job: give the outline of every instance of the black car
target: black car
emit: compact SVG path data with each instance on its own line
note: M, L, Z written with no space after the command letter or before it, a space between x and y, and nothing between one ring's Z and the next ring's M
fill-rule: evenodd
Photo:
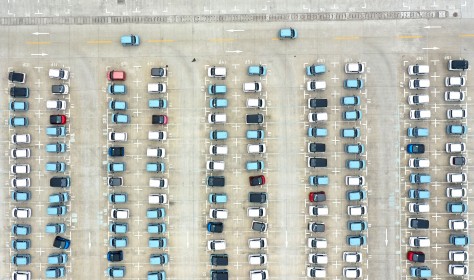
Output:
M124 156L124 147L109 147L108 151L108 155L112 157L120 157Z
M321 152L325 152L326 150L326 145L323 143L309 143L308 146L308 152L312 153Z
M123 260L123 251L121 250L117 250L119 251L108 251L107 256L107 260L111 262L118 262Z
M14 83L24 83L26 79L26 74L24 73L17 72L11 71L13 72L9 72L8 80Z
M228 255L226 254L211 254L211 256L210 261L211 265L216 266L227 266L228 264Z
M251 229L258 232L265 232L267 229L267 224L263 222L256 221L252 221L252 225Z
M429 227L429 220L423 219L414 218L410 218L409 221L409 228L420 229L428 229Z
M266 203L267 201L267 193L263 192L249 192L249 198L248 196L249 202L254 203Z
M249 124L262 124L264 121L264 116L261 114L247 114L246 117L246 123Z
M152 124L167 124L168 121L167 116L163 115L152 115Z
M66 86L62 85L52 85L52 93L55 94L64 94L66 90Z
M50 186L53 187L58 187L65 188L70 186L70 177L52 177L50 180Z
M222 270L210 270L211 280L228 280L228 270L226 269Z
M308 230L310 230L312 232L325 232L325 224L323 223L310 222L308 225Z
M225 177L223 176L208 176L207 181L207 185L211 187L224 187L225 185Z
M257 176L250 176L249 178L249 182L251 186L257 186L264 185L266 181L264 175L259 175Z
M318 99L312 98L308 100L308 107L311 109L319 108L323 107L327 107L328 105L328 100L326 99Z
M208 222L207 227L208 232L217 233L222 233L223 231L224 226L222 222Z
M308 158L308 167L314 167L312 168L321 167L327 167L327 159L325 158L317 158L312 157Z
M14 97L27 98L29 97L29 88L21 87L11 87L10 90L10 96Z
M63 124L65 123L65 119L64 115L50 115L49 120L50 120L50 124Z
M450 157L450 164L453 166L464 166L466 163L466 158L462 156L454 156Z
M123 178L121 177L108 177L108 186L114 187L115 186L122 186L123 184Z
M407 153L414 154L423 154L425 152L425 148L424 144L408 144L407 147Z
M53 243L53 247L60 249L68 249L70 246L71 241L68 239L58 236L56 236Z
M166 77L166 70L164 68L160 67L158 68L151 68L151 76L154 77Z

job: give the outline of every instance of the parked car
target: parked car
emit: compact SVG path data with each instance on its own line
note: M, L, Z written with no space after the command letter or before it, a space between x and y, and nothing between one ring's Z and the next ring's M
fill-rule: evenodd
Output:
M350 231L363 231L368 229L368 225L366 221L360 220L349 220L347 223L347 229Z
M349 154L361 154L365 152L365 147L363 144L359 143L355 144L346 144L344 147L345 152Z
M224 187L225 185L225 177L223 176L208 176L207 179L207 185L210 187Z
M249 192L248 195L248 199L250 203L266 203L267 201L267 193L265 192Z
M428 104L429 102L429 95L425 94L422 94L418 95L409 95L408 98L408 103L411 105L419 105Z
M66 164L63 162L47 162L46 165L46 171L52 172L63 173L66 171Z
M429 69L430 71L429 65L422 65L416 64L414 65L409 65L408 68L408 74L411 75L424 75L429 74Z
M24 158L30 158L31 154L31 150L28 148L21 149L19 148L14 148L16 149L11 149L10 155L13 159Z
M348 235L346 238L347 245L352 246L362 246L366 244L367 243L365 235Z
M13 83L25 83L26 79L26 74L21 72L10 71L8 75L8 80ZM15 278L14 280L16 280Z
M329 183L329 177L327 176L323 176L317 175L319 176L310 175L308 178L309 184L313 186L327 186Z
M259 175L255 176L250 176L249 179L250 186L260 186L265 184L266 180L264 175Z
M226 140L228 138L228 134L227 131L223 130L211 130L210 133L210 140Z
M308 230L311 232L325 232L325 225L324 223L310 222L308 224Z
M122 84L118 84L112 83L108 85L107 90L109 94L116 95L122 95L126 94L127 90L127 89L126 85Z
M348 74L355 74L364 73L365 67L363 63L358 62L356 63L346 63L345 66L345 73Z
M252 223L251 228L253 231L262 232L266 232L268 228L268 224L265 222L264 222L253 220Z
M346 176L345 179L345 184L348 186L361 186L365 185L365 177L363 176Z
M29 107L29 103L25 101L11 101L9 105L10 110L15 111L28 111Z
M467 193L467 189L463 187L449 187L447 188L446 189L446 196L450 198L462 198L466 197Z
M365 200L367 197L367 192L364 190L354 190L350 191L346 191L346 196L347 200L352 201L358 201Z
M362 276L362 269L359 267L344 267L343 269L343 273L344 277L350 279L361 278Z
M353 106L360 105L360 97L358 96L352 95L354 96L347 96L341 97L341 105L348 106Z
M49 77L53 79L68 80L69 78L69 71L64 69L49 69Z
M328 130L326 128L316 127L309 127L308 130L308 136L311 137L324 137L328 135Z
M50 124L61 125L66 123L66 116L64 115L50 115L49 120L50 120Z
M63 223L48 223L45 228L45 232L49 234L58 234L65 233L66 229L66 225Z
M317 192L310 192L309 195L309 201L312 202L321 202L326 201L326 195L324 191L319 191Z
M430 194L429 190L421 189L409 189L408 192L408 197L411 199L428 199L430 198Z
M227 108L228 104L228 103L227 99L223 98L212 98L211 100L210 98L209 104L210 108Z
M422 89L426 89L430 87L430 80L428 79L410 79L409 82L409 89L415 89L417 90Z
M407 136L410 137L428 137L429 135L429 128L413 127L415 128L409 127L407 130Z
M364 160L346 160L346 168L351 169L359 169L357 170L365 169L366 165L366 161Z
M411 173L409 177L409 179L410 183L415 184L427 184L431 183L431 177L429 174L417 173Z
M461 86L465 86L465 78L461 76L457 76L453 77L446 77L445 80L445 86L448 87L452 87L456 86L460 87Z
M60 236L56 236L54 240L53 245L54 248L63 249L67 249L69 248L71 244L71 240L67 239Z
M109 202L112 203L126 203L128 200L128 194L126 193L110 193L109 196Z
M409 246L414 247L418 247L416 248L423 247L430 247L430 239L427 237L416 236L412 236L410 237L409 238Z
M154 109L166 109L167 107L167 100L163 99L150 99L148 102L148 107Z
M345 129L341 129L341 137L346 138L356 138L360 137L360 129L358 128L343 128Z
M308 108L311 109L322 108L326 108L328 105L328 101L327 99L323 99L312 98L308 99Z
M459 60L449 60L448 63L448 70L453 71L463 71L468 69L469 67L469 63L467 60L461 59Z
M350 216L358 216L365 215L367 212L367 207L364 205L351 205L347 207L347 214Z
M167 132L165 131L149 131L148 134L148 140L150 140L163 141L167 139Z
M27 117L11 117L9 121L9 124L13 127L25 127L29 125L29 121Z
M125 266L110 266L112 267L108 267L106 271L107 276L114 278L124 278L126 273L126 269Z
M449 161L451 166L464 166L466 163L466 158L462 156L451 156Z
M458 153L463 152L466 150L466 146L465 143L459 142L455 143L446 143L445 149L447 153Z
M309 76L313 76L323 74L326 72L326 66L323 64L314 64L312 65L306 66L306 74Z
M248 75L252 76L253 75L261 76L265 76L267 72L267 70L266 66L262 65L250 65L248 68Z
M460 135L458 136L465 135L467 132L467 126L465 125L447 125L446 127L446 131L448 135Z
M407 153L412 154L423 154L425 152L425 148L424 144L408 144L406 149Z
M463 202L447 202L446 206L446 210L448 213L452 213L456 214L465 213L467 212L467 204L466 204Z
M56 84L51 86L51 91L53 95L65 95L69 93L69 86L64 84Z
M449 264L448 267L448 272L450 275L463 276L468 275L468 266L464 264Z
M344 88L349 89L361 89L364 87L364 83L363 80L359 79L345 79L343 84Z
M51 205L47 207L47 214L53 216L62 216L66 215L68 211L67 212L67 207L64 205Z
M470 244L470 240L469 236L465 235L450 234L449 237L449 242L451 245L460 246L467 246Z
M317 168L327 167L327 158L323 158L309 157L307 163L308 167Z
M151 68L151 77L155 78L156 77L160 78L161 77L166 77L167 75L167 67L154 67L156 68Z
M419 229L429 229L429 220L425 219L413 218L408 218L408 228Z
M218 66L212 66L208 68L208 77L213 78L225 78L226 76L226 68L221 66L217 67Z
M166 83L148 83L148 93L166 93L167 87Z
M306 90L309 91L325 90L326 88L326 81L316 80L311 80L309 81L308 81L306 86Z
M127 102L123 101L116 100L112 100L110 101L109 102L109 109L114 110L127 110L128 107Z
M428 119L431 117L431 113L430 110L410 110L409 116L411 120L423 120Z
M48 136L52 136L59 137L66 136L66 127L64 126L49 126L51 127L46 127L46 133Z
M29 88L25 87L17 87L15 86L10 88L10 96L16 98L28 98L29 96Z
M146 164L146 171L149 172L159 172L164 173L166 170L165 163L159 162L150 162Z
M31 232L31 226L27 224L13 224L12 227L12 234L16 236L25 236L30 234Z
M467 174L465 173L447 173L446 178L447 182L450 183L463 183L467 182Z
M445 91L444 100L450 102L460 102L464 101L465 97L465 92L460 90L458 91Z
M31 142L31 138L30 134L13 134L11 137L11 143L14 144L28 144Z
M259 140L263 140L265 135L264 130L247 130L246 133L246 138L250 140L255 139ZM227 136L226 137L227 139Z

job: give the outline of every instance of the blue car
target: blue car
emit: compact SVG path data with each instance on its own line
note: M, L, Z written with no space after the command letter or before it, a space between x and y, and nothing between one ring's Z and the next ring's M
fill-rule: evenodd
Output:
M210 98L209 104L210 108L227 108L228 104L228 103L227 99L223 98L212 98L211 100Z
M349 89L362 89L364 85L364 84L363 80L359 79L346 79L343 84L344 88Z
M227 89L226 85L225 85L212 84L208 86L208 93L212 95L217 94L226 94L227 90Z
M126 270L125 266L111 266L113 267L108 267L106 271L107 275L113 278L124 278L125 276Z
M148 208L146 214L147 218L151 219L155 219L164 218L166 214L165 209L163 208Z
M50 143L46 145L46 151L50 153L64 153L66 150L66 145L65 143L61 143L58 142L54 143Z
M213 204L214 203L226 203L227 201L227 195L222 193L210 193L208 197L208 199L209 203Z
M109 101L109 109L114 110L126 110L128 107L127 102L123 101L122 101L113 100Z
M31 255L29 254L15 254L12 256L11 263L17 266L23 266L27 265L31 263Z
M343 118L346 120L361 120L362 118L362 112L359 110L354 110L352 111L347 111L343 112Z
M353 221L353 220L347 222L347 229L350 231L361 231L366 230L368 229L368 225L366 221L361 220Z
M365 148L363 144L358 143L356 144L346 144L345 147L345 152L349 154L361 154L365 152Z
M140 40L139 36L131 34L132 35L127 35L121 36L121 40L120 41L123 47L124 46L139 46L140 44Z
M326 67L324 64L314 65L315 64L306 67L306 74L309 76L313 76L322 74L326 72Z
M18 191L16 190L11 193L11 197L14 201L23 202L21 201L26 201L30 200L31 196L31 195L30 191Z
M467 133L467 126L463 125L448 125L447 124L446 129L447 134L452 135L463 135Z
M126 223L118 223L114 222L109 225L109 231L116 234L124 234L128 232L128 224Z
M351 169L357 169L362 170L360 169L365 169L366 165L366 164L365 160L346 160L346 168Z
M409 177L410 183L415 184L427 184L431 182L431 178L429 174L413 173L411 173Z
M117 95L121 95L126 94L127 90L125 85L121 84L117 84L113 83L111 84L109 84L107 90L109 94Z
M49 136L56 136L54 137L65 136L66 134L66 127L64 126L51 126L46 128L46 134Z
M10 104L10 110L15 111L28 111L29 107L29 103L25 101L11 101Z
M411 127L407 129L407 133L408 137L428 137L429 135L429 129L427 128L421 128L417 127L411 128Z
M448 202L446 205L446 209L448 213L452 213L456 214L465 213L467 212L467 205L463 202Z
M210 140L226 140L228 138L228 134L227 131L217 130L212 130L210 133Z
M326 186L329 184L329 180L328 176L309 176L309 184L313 186Z
M150 99L148 102L148 104L149 108L158 109L163 109L167 108L167 100L163 99Z
M260 65L250 65L248 68L248 75L253 76L265 76L267 72L266 66Z
M114 113L111 118L112 122L117 124L120 123L130 123L130 119L129 115L125 114L118 114Z
M54 267L48 267L45 272L46 278L52 278L56 279L59 278L63 278L66 274L66 270L64 266L56 266Z
M148 244L149 248L158 248L162 249L167 247L167 238L165 237L151 237L150 239L149 237Z
M13 239L11 243L11 245L12 249L17 250L28 250L31 246L31 241L28 239Z
M46 226L45 231L46 233L51 234L57 234L64 233L66 230L66 225L63 223L48 223Z
M64 193L54 193L50 195L49 196L49 203L63 203L69 201L69 194L66 192L62 192Z
M111 237L109 241L109 245L114 248L123 248L127 247L128 243L128 238L126 237Z
M449 243L456 246L467 246L470 244L470 240L469 236L465 235L459 235L451 234L449 237Z
M126 164L123 162L109 162L107 165L107 171L110 172L122 172L126 171Z
M292 28L283 28L279 30L279 39L296 39L298 35L296 30Z
M309 137L324 137L328 135L328 130L326 128L310 127L309 128L307 133Z
M47 209L47 214L53 216L63 216L67 214L67 207L64 205L49 205Z
M350 235L346 237L346 239L347 245L352 246L361 246L365 245L367 241L366 240L366 236L362 235L358 235L354 236Z
M246 138L249 139L256 139L260 140L264 139L264 134L265 136L264 130L247 130L246 133Z
M109 194L109 202L112 203L126 203L128 200L128 194L126 193L113 193Z
M148 163L146 164L146 168L147 172L165 172L165 164L163 163L159 163L159 162L157 163Z
M166 280L166 272L162 270L160 271L149 271L147 275L147 280Z
M341 105L350 106L360 105L360 97L358 96L343 96L345 97L341 97Z
M168 263L169 259L167 252L162 254L151 254L150 257L150 264L155 265L163 265Z
M63 173L66 171L66 164L63 162L47 162L46 165L46 171L52 172Z
M423 154L425 150L425 148L424 144L408 144L406 149L408 154Z
M355 138L360 137L360 129L358 128L344 128L346 129L341 129L341 137L346 138Z
M417 267L412 266L411 268L410 266L410 276L414 277L423 278L429 278L432 276L431 271L427 266L423 266Z
M246 170L249 171L263 170L264 168L264 162L260 160L256 160L258 161L247 161L246 164Z
M12 127L15 127L28 126L29 123L28 118L24 117L12 117L9 122Z
M365 190L354 190L352 191L348 191L346 192L346 196L347 200L352 201L358 201L366 199L367 195L367 194Z
M151 234L156 234L165 233L166 231L166 224L164 223L149 223L147 226L147 232Z
M430 198L430 194L429 190L419 189L409 189L408 193L408 197L411 199L428 199Z
M29 235L31 232L31 226L26 224L13 224L12 227L12 233L13 235L24 236Z
M62 264L66 264L68 260L68 255L65 253L57 253L55 254L50 254L48 257L48 264L54 264L52 265Z

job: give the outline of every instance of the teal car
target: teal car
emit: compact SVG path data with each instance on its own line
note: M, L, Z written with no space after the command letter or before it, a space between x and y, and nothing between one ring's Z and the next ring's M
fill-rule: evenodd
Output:
M341 97L341 105L348 106L353 106L360 105L360 98L361 97L353 95L355 96L347 96Z
M328 135L328 130L326 128L310 127L309 128L307 133L309 137L324 137Z
M10 104L10 110L15 111L28 111L29 107L29 103L25 101L11 101Z
M28 126L29 123L28 118L24 117L12 117L9 122L12 127L17 127Z
M56 136L54 137L65 136L66 134L66 127L64 126L51 126L46 128L46 134L49 136Z
M329 180L328 176L315 176L311 175L313 176L309 176L309 184L313 186L326 186L329 184Z
M17 266L23 266L27 265L31 263L31 255L29 254L14 254L11 259L11 263Z
M367 241L366 240L366 236L362 235L350 235L346 237L346 239L347 245L352 246L361 246L365 245Z
M162 253L164 254L151 254L150 257L150 264L153 265L163 265L168 263L169 262L169 258L167 253Z
M364 190L354 190L352 191L348 191L346 192L346 196L347 200L352 201L359 201L363 200L367 198L367 192Z
M47 162L45 167L46 171L51 172L64 173L66 170L66 164L63 162Z
M128 243L128 238L126 237L111 237L109 241L109 245L114 248L123 248L127 247Z
M422 266L416 267L417 266L413 266L411 267L410 268L410 276L420 278L430 278L432 275L430 268L426 266Z
M415 127L413 128L411 127L407 129L407 136L410 137L428 137L429 135L429 128L425 128Z
M358 143L356 144L346 144L344 149L346 153L351 154L361 154L365 152L365 146L362 144Z
M30 191L18 191L16 190L12 192L11 195L12 200L20 202L25 201L26 201L30 200L31 196L31 195Z
M347 222L347 229L350 231L360 231L367 230L368 226L367 222L362 220L351 220Z
M130 123L130 119L129 115L125 114L120 114L114 113L111 118L112 122L117 124L122 123Z
M56 265L59 264L66 264L68 260L68 255L65 253L56 253L54 254L50 254L48 257L48 264Z
M128 107L127 102L123 101L122 101L113 100L109 101L109 109L114 110L126 110Z
M447 134L452 135L463 135L467 133L467 126L463 125L448 125L447 124L446 129Z
M298 36L298 34L296 30L292 28L283 28L279 30L279 39L296 39Z
M131 34L132 35L127 35L121 36L120 43L121 41L122 46L139 46L140 44L140 40L139 36Z
M227 131L221 130L212 130L210 133L210 140L226 140L228 138L228 134Z
M126 94L127 90L125 85L121 84L117 84L113 83L111 84L109 84L107 88L108 93L114 95L121 95Z
M226 85L225 85L212 84L208 86L208 93L212 95L219 94L226 94L227 90L227 89Z
M149 237L148 244L149 248L158 248L162 249L167 247L167 238L163 237L151 237L150 239Z
M248 68L248 75L253 76L265 76L267 72L267 70L266 66L260 65L250 65Z
M167 108L167 100L163 99L150 99L148 102L148 107L154 109L163 109Z
M165 233L166 231L166 224L164 223L149 223L147 226L147 232L151 234L158 234Z
M112 203L126 203L128 200L128 194L126 193L113 193L109 194L109 202Z
M343 119L346 120L361 120L362 118L362 112L359 110L353 110L351 111L347 111L343 112Z
M467 212L467 204L463 202L448 202L446 205L446 209L448 213L458 214Z
M208 197L209 204L210 203L212 204L217 203L226 203L227 201L227 195L222 193L210 193Z
M147 163L146 166L146 171L149 172L161 172L161 173L165 172L165 163L162 163L159 162L155 163Z
M126 170L126 164L123 162L109 162L107 165L107 171L110 172L125 172Z
M65 143L61 143L58 142L54 143L50 143L46 145L46 151L50 153L62 153L66 152L66 145Z
M314 63L313 65L307 66L306 69L306 74L309 76L313 76L323 74L326 72L326 66L323 64L315 65Z
M48 267L45 272L46 278L55 278L53 279L61 278L65 277L66 273L66 270L64 266L56 266L54 267Z
M419 189L409 189L408 193L408 197L411 199L428 199L430 198L430 194L429 190Z
M409 177L409 179L410 183L415 184L429 184L431 181L431 177L429 174L415 173L411 173Z
M49 203L63 203L69 201L69 194L66 192L62 192L64 193L54 193L50 195L49 196Z
M30 234L31 232L31 226L26 224L13 224L12 227L12 234L18 236L25 236Z
M31 241L28 239L13 239L11 243L11 248L15 250L28 250L31 246Z
M48 223L46 226L45 231L46 233L51 234L57 234L64 233L66 230L66 225L63 223Z
M256 160L258 161L247 161L246 164L246 170L248 171L252 171L263 170L264 168L264 162L260 160Z
M109 230L111 233L120 234L124 234L128 232L128 224L126 223L116 223L114 222L109 225Z
M227 99L223 98L212 98L211 100L210 98L209 104L210 108L227 108L228 104L228 103Z
M126 270L125 266L113 266L107 268L106 273L107 275L113 278L124 278L125 276Z
M149 271L147 275L147 280L166 280L166 272L162 270L160 271Z
M359 79L345 79L343 84L344 88L349 89L362 89L364 85L364 84L363 80Z
M451 234L449 237L449 243L456 246L467 246L470 244L470 240L469 236L465 235L461 235Z
M358 128L343 128L345 129L341 129L341 137L346 138L356 138L360 137L360 129Z
M166 212L164 208L148 208L146 214L147 218L152 219L158 219L163 218L166 216Z
M256 139L260 140L264 139L265 134L264 131L265 130L247 130L246 133L246 138L249 139Z
M364 160L346 160L346 168L351 169L359 169L357 170L365 169L366 167L366 161Z
M51 216L63 216L67 214L67 207L64 205L49 205L47 209L47 214Z

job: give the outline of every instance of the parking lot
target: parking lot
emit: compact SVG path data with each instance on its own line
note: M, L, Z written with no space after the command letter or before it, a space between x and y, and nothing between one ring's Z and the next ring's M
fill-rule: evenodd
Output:
M109 266L126 266L125 279L143 279L149 271L165 271L169 279L209 279L210 269L222 269L210 265L207 240L226 239L226 253L229 257L228 272L232 279L248 279L250 270L266 269L271 279L306 278L307 266L325 266L328 279L342 279L344 267L360 267L364 278L386 275L390 280L405 277L412 263L406 261L408 238L422 231L431 238L431 247L424 250L434 279L448 279L448 251L455 249L448 243L448 220L459 217L446 211L446 173L462 169L449 166L449 155L444 151L446 142L461 141L458 137L446 136L447 109L469 107L470 71L465 71L467 99L456 105L444 102L444 77L460 75L446 69L447 60L462 58L474 61L470 47L472 39L455 20L434 20L429 24L444 26L441 30L422 29L428 24L422 20L409 21L333 23L291 22L300 35L296 40L278 40L277 31L290 24L276 22L256 25L249 23L203 25L195 24L162 24L159 30L151 30L150 25L62 26L0 27L13 38L2 49L2 69L25 72L30 93L28 113L1 110L6 133L1 136L6 156L14 146L9 140L13 133L31 133L31 159L15 160L5 156L3 162L4 230L0 240L5 244L3 272L6 276L14 270L30 270L35 278L44 278L48 254L60 252L51 246L55 235L45 234L46 223L64 223L67 229L63 236L72 240L66 271L66 279L107 279L105 272ZM430 230L407 229L407 218L416 216L407 211L410 172L405 146L415 140L406 136L406 129L417 125L429 127L431 137L421 140L428 150L423 156L430 159L430 213L417 215L430 219ZM422 91L430 95L431 118L427 121L410 121L407 96L416 92L408 89L407 65L422 63L430 65L430 88ZM17 268L8 261L15 253L11 248L11 225L19 222L10 215L12 207L30 207L33 215L27 221L32 227L31 265ZM65 176L71 176L70 201L66 203L68 213L58 218L47 215L48 196L59 191L49 186L50 173L45 171L46 162L61 161L67 164ZM46 152L46 144L56 142L58 137L47 137L48 117L53 111L46 109L46 101L58 99L67 101L67 135L59 139L67 145L67 151L56 155ZM12 174L6 172L14 162L31 164L31 201L19 203L10 199ZM215 192L226 193L228 216L224 221L224 233L209 233L206 228L210 208L218 208L208 202L208 195ZM359 218L368 222L368 230L360 232L368 239L364 246L347 246L347 235L360 235L347 229L347 221L359 219L346 214L350 206L365 205L368 213ZM112 234L109 229L112 208L130 209L127 234ZM128 240L123 262L109 263L106 258L112 236L126 236ZM365 176L367 199L351 201L346 200L346 192L360 188L345 185L345 176ZM226 109L210 109L208 85L226 84L228 105ZM125 81L114 81L127 86L126 95L107 94L107 71L122 70L127 74ZM126 101L130 123L114 125L108 103L112 100ZM139 34L142 41L139 47L121 47L119 37L128 33ZM15 115L29 117L28 128L11 128L6 120ZM49 68L64 68L71 72L67 81L49 79ZM269 247L262 250L248 249L248 238L267 237ZM227 74L224 80L207 77L210 66L226 66ZM268 201L260 205L248 202L248 192L267 192ZM264 252L269 259L267 265L249 265L248 255ZM305 74L305 68L313 64L325 64L326 73L311 77ZM168 245L165 249L149 248L148 241L150 237L167 237ZM207 176L226 176L225 188L207 187ZM364 64L365 72L358 74L345 74L344 65L351 62ZM247 217L247 207L264 206L267 214L261 219ZM343 252L361 252L363 262L355 264L343 262ZM308 207L328 205L329 215L321 217L308 215ZM327 248L310 249L307 244L310 237L327 238ZM226 170L211 172L205 169L208 160L224 160ZM149 234L146 225L153 222L166 223L165 234ZM149 205L148 194L166 194L169 202L162 205ZM163 219L147 219L147 208L163 207L166 214ZM263 90L258 93L243 93L242 83L261 82ZM263 129L266 137L261 141L248 140L245 133L250 129ZM309 175L329 177L329 186L309 186ZM168 178L168 189L149 188L149 178ZM150 265L150 254L169 254L169 264ZM328 264L308 264L309 253L327 254ZM208 124L208 113L226 113L226 124ZM209 145L228 145L227 156L210 156ZM264 65L268 73L263 76L248 76L248 65ZM358 78L365 82L363 89L346 89L343 85L344 80ZM51 93L51 84L70 85L70 94L57 96ZM307 103L310 98L327 99L328 107L309 110ZM326 168L309 168L307 162L309 157L327 158ZM113 193L128 193L127 203L113 205L107 197ZM265 109L246 108L247 98L265 98ZM245 115L260 113L266 118L262 125L246 124ZM265 166L262 172L246 171L246 161L262 160ZM346 154L345 144L364 144L365 152L358 155ZM167 85L166 93L147 93L147 84L160 82ZM228 131L228 140L211 141L208 134L215 129ZM307 91L307 82L314 79L326 82L326 90ZM360 97L360 106L341 106L341 97L354 95ZM127 170L112 174L106 170L108 162L124 162ZM128 141L113 143L107 139L110 132L127 132ZM253 219L268 222L268 231L260 233L250 229ZM163 159L147 157L147 148L165 148L166 155ZM254 155L246 151L249 143L266 145L266 153ZM308 200L309 192L325 191L327 201L314 203ZM308 128L316 126L327 129L326 137L308 137ZM346 169L346 160L365 160L365 170ZM167 109L150 109L148 99L167 99ZM126 156L112 158L106 154L110 146L124 147ZM354 139L342 138L341 129L360 128L360 136ZM163 162L166 169L164 173L147 172L147 163ZM149 70L154 67L162 67L168 70L166 78L151 78ZM324 153L308 153L309 142L323 143L327 147ZM249 176L265 175L266 185L249 187ZM311 123L307 120L310 112L327 114L329 120ZM167 140L149 141L148 132L167 131ZM325 223L325 232L309 233L308 222ZM123 187L108 187L107 176L123 177ZM360 110L361 120L344 120L343 111ZM152 115L167 115L168 125L152 124ZM467 171L470 133L460 139L467 144ZM5 91L12 85L4 78L0 82ZM6 109L13 99L5 98L0 104ZM470 125L470 112L462 123ZM462 216L469 221L470 210ZM467 27L473 23L465 19Z

